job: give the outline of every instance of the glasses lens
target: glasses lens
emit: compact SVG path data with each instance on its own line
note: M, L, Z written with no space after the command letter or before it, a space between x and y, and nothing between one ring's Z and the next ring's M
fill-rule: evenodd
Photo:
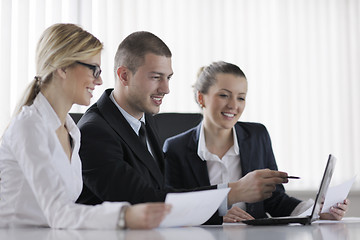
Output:
M96 66L95 70L94 68L94 73L93 74L95 78L98 78L100 76L102 69L101 71L100 67Z

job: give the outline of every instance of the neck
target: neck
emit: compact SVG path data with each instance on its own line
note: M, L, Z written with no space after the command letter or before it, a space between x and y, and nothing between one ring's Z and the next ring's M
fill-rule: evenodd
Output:
M65 97L66 95L61 90L61 88L57 87L53 84L49 84L45 89L41 90L41 92L46 98L56 113L59 118L62 125L63 127L65 124L65 122L68 111L69 112L72 105L71 101L67 98Z
M126 92L119 88L115 87L113 94L115 100L120 107L125 111L132 116L137 119L141 119L144 114L144 112L140 112L135 110L127 100Z
M232 128L228 129L223 129L219 128L207 123L208 122L204 121L204 128L205 142L208 149L213 153L218 153L219 151L223 153L224 151L226 152L230 147L234 145L232 132Z

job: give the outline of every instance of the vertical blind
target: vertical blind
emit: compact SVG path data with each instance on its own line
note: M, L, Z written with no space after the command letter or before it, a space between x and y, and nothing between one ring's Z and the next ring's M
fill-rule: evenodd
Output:
M44 29L54 23L69 22L78 24L98 37L105 45L102 57L103 80L104 84L96 89L92 102L96 101L105 89L114 86L113 60L116 49L121 40L133 31L142 30L151 31L165 41L173 52L173 65L174 75L170 84L170 94L165 97L161 112L200 112L193 99L192 86L199 68L214 61L223 60L237 64L247 75L249 86L246 109L240 120L264 123L269 131L279 169L303 178L285 185L288 190L312 190L317 189L329 152L338 158L333 184L337 184L355 175L360 169L360 1L354 0L150 0L1 0L0 5L0 67L1 77L0 100L0 134L6 128L13 111L25 88L35 75L35 46ZM74 106L71 112L84 112L86 107ZM353 189L360 190L360 185L356 182Z

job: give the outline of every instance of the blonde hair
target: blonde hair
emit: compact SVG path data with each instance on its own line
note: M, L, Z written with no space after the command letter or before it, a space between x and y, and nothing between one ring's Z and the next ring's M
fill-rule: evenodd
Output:
M53 74L56 69L65 68L73 64L77 61L85 60L99 53L103 48L103 44L95 37L90 33L84 30L80 27L74 24L54 24L44 31L38 42L36 50L36 75L33 80L29 85L17 110L16 113L20 112L22 107L31 105L42 87L50 83L53 78Z

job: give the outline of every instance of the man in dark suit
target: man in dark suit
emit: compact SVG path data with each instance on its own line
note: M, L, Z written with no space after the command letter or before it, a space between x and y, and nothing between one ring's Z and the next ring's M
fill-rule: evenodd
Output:
M115 58L114 68L115 78L115 88L106 90L97 103L90 107L78 123L81 133L81 144L80 155L82 160L84 188L78 202L88 204L96 204L106 201L127 201L133 204L143 202L164 201L167 193L177 191L165 186L164 175L164 157L154 125L152 114L158 113L163 97L169 93L169 81L173 73L171 65L171 52L164 42L156 36L148 32L135 32L124 39L118 48ZM244 199L245 194L244 181L233 182L225 186L209 186L193 190L212 189L220 187L231 187L230 191L224 205L246 200L255 202L270 197L275 188L276 184L287 182L286 173L275 171L269 171L265 179L255 193L250 198ZM218 224L222 223L222 218L216 213L207 223ZM146 140L143 144L144 131ZM141 130L144 124L146 131Z

